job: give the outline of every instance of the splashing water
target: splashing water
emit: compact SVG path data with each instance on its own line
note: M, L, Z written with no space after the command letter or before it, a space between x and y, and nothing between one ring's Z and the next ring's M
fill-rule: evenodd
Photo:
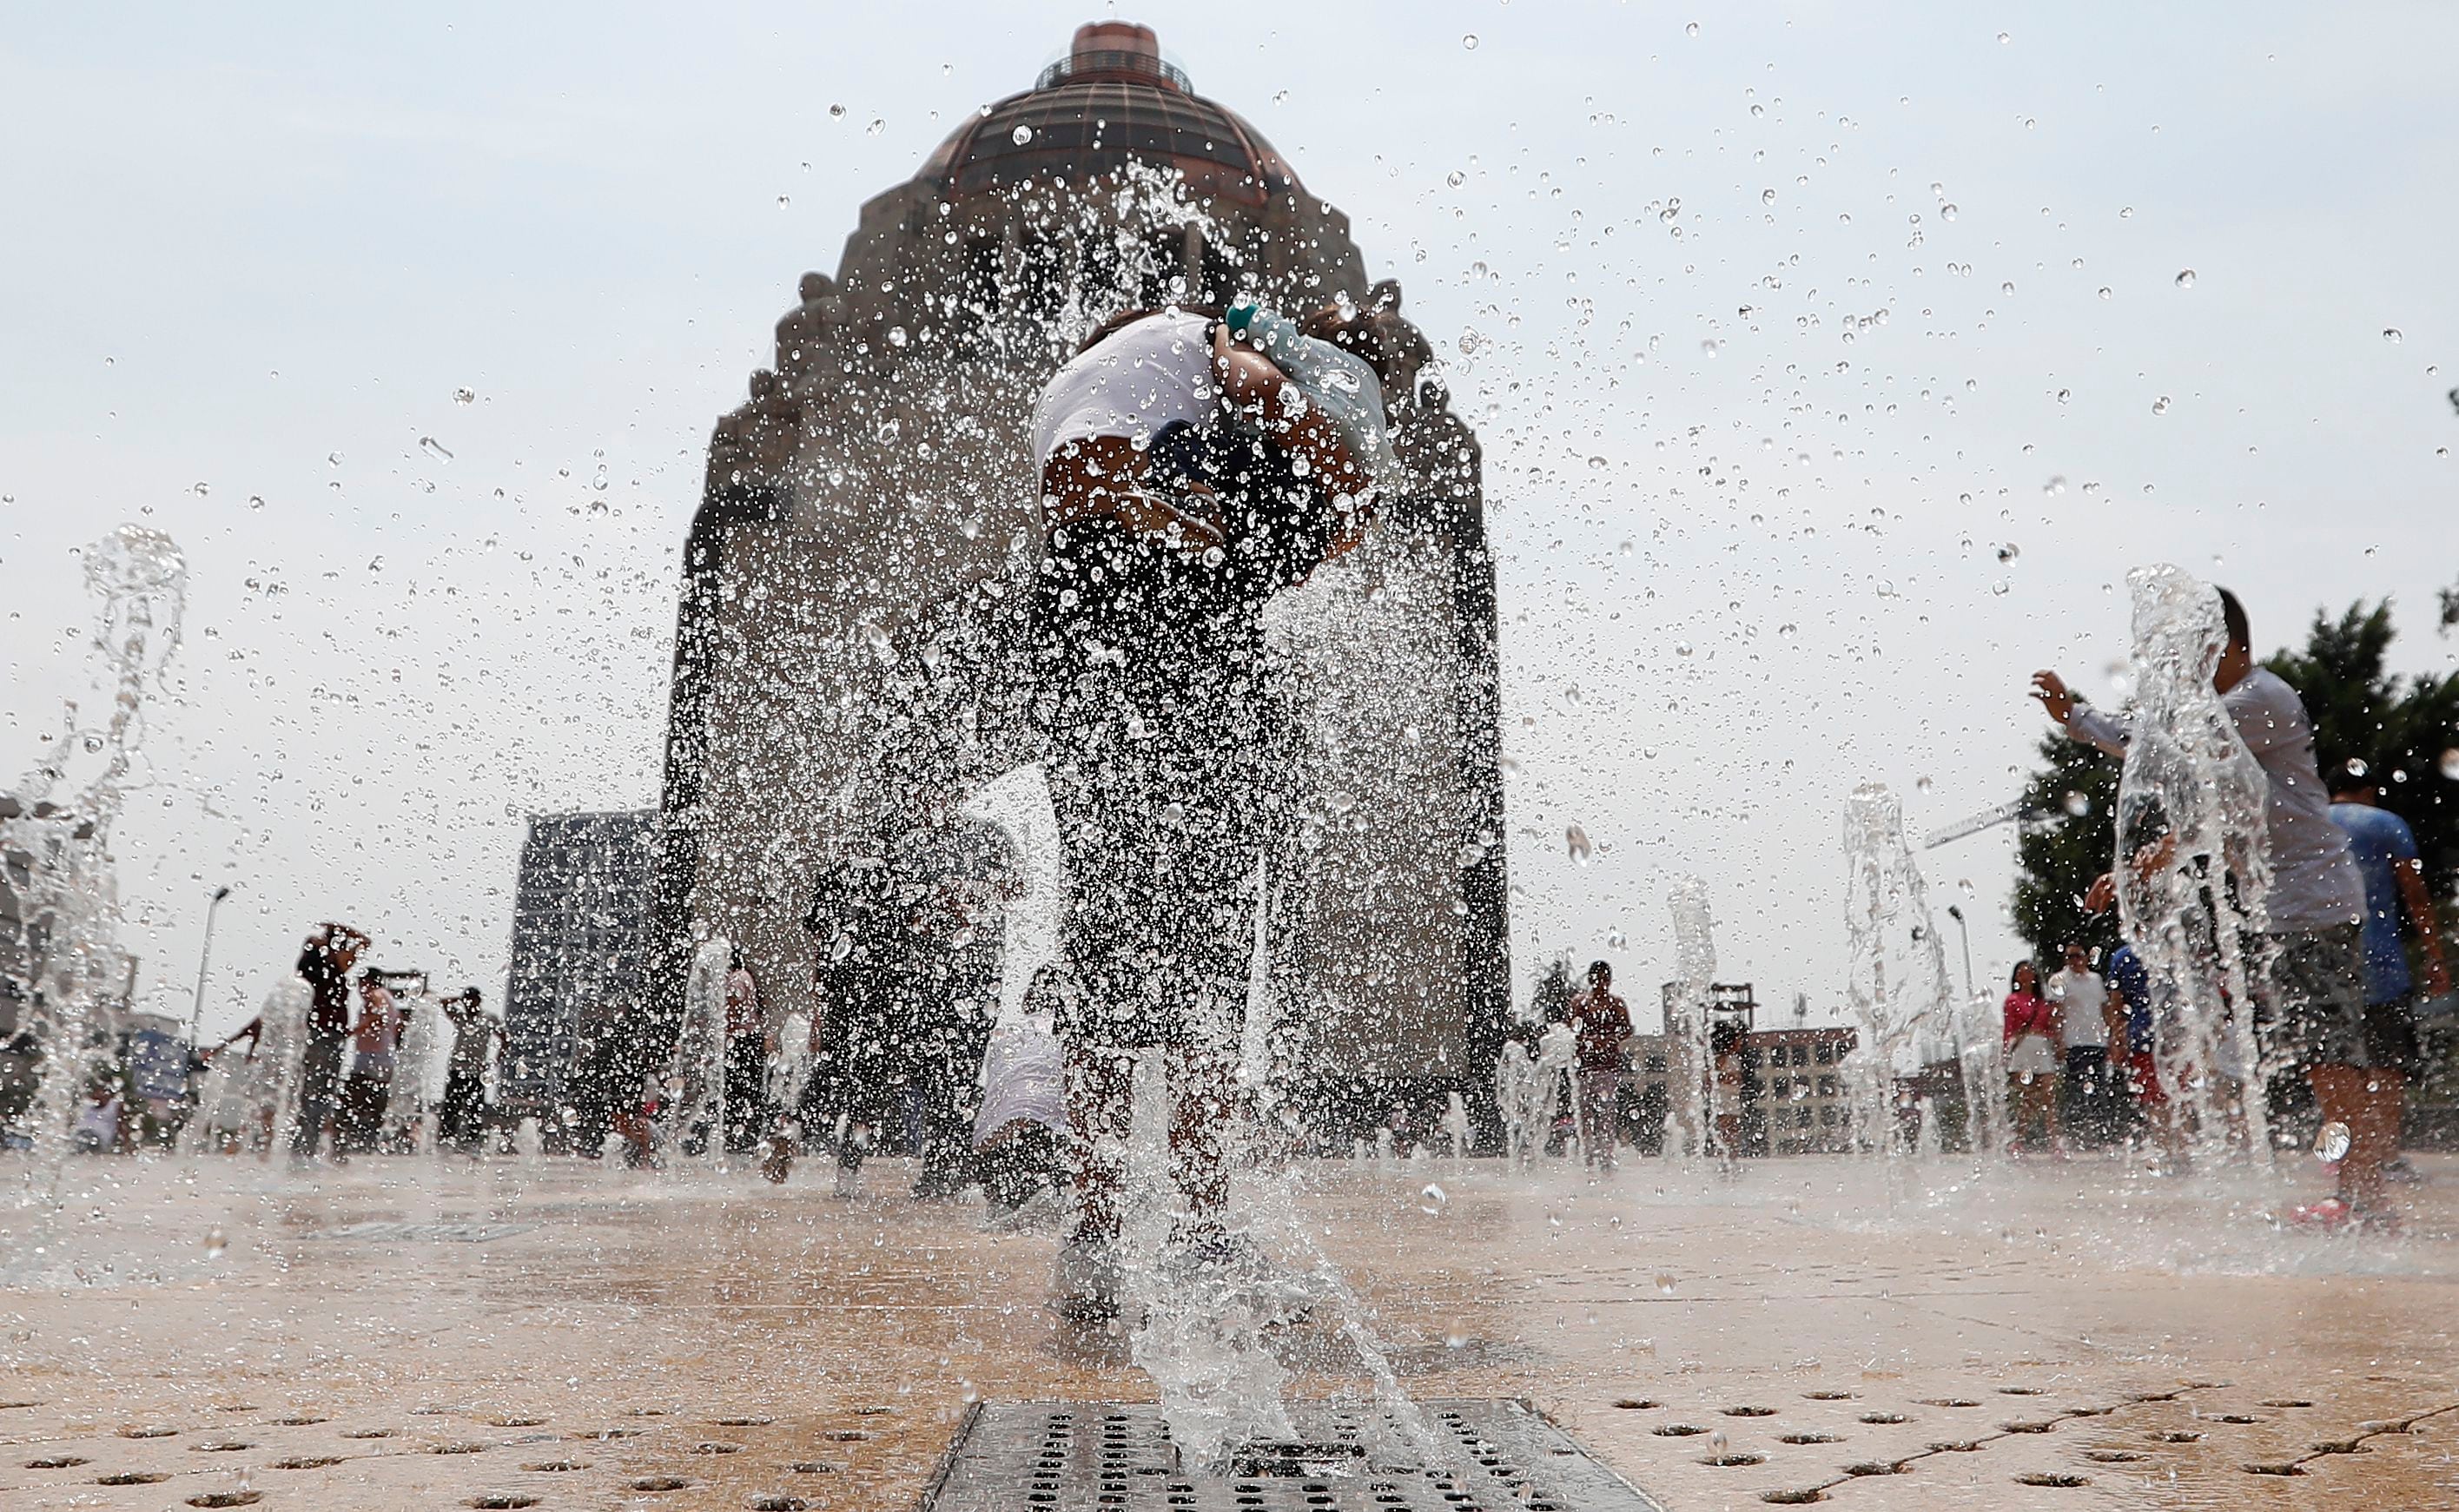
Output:
M725 994L733 948L724 935L705 939L694 953L685 990L686 1017L683 1034L678 1041L676 1056L684 1089L682 1104L689 1111L677 1128L706 1127L706 1158L713 1167L725 1164Z
M1675 994L1666 1030L1669 1074L1670 1152L1693 1157L1709 1154L1713 1141L1710 1096L1710 989L1716 964L1712 917L1705 882L1694 876L1683 876L1671 887L1668 897L1676 947Z
M100 727L80 724L76 704L66 708L62 737L50 757L20 783L0 827L0 850L31 859L25 918L45 924L43 952L15 965L17 990L31 1007L28 1026L45 1052L27 1127L35 1158L29 1173L31 1197L54 1209L62 1165L73 1144L68 1124L84 1094L97 1044L112 1028L105 1017L129 962L116 938L121 911L109 842L139 755L146 692L178 646L185 583L185 561L170 536L126 524L84 551L87 588L98 598L95 636L95 689L109 697L109 714Z
M2212 1156L2225 1152L2230 1122L2241 1105L2252 1149L2266 1163L2271 1153L2263 1097L2236 1095L2259 1061L2250 1014L2234 1011L2251 1000L2243 939L2264 926L2260 912L2269 882L2266 780L2212 683L2226 639L2217 591L2174 566L2152 565L2131 571L2136 713L2120 777L2115 864L2121 926L2149 974L2155 1018L2154 1059L2162 1083L2180 1103L2196 1144ZM2141 846L2172 841L2166 863L2137 869L2130 859Z
M1976 1041L1994 1052L1996 1037L1958 1023L1940 936L1934 925L1923 878L1905 841L1900 803L1884 785L1868 782L1855 788L1846 802L1843 833L1847 865L1847 1007L1861 1038L1852 1072L1857 1137L1872 1150L1892 1157L1900 1151L1896 1129L1896 1079L1949 1056L1961 1064L1970 1104L1978 1114L1992 1104L1997 1077L1971 1064ZM1995 1115L1984 1115L1981 1125L1995 1126Z

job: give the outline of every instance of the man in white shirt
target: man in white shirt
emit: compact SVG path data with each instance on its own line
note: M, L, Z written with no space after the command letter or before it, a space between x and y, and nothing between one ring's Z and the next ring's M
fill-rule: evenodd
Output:
M2104 979L2091 969L2088 953L2079 942L2065 945L2063 968L2049 977L2046 994L2060 1010L2066 1063L2066 1126L2095 1141L2109 1133L2108 1030L2104 1009L2108 993Z
M2252 658L2248 617L2233 593L2217 589L2226 640L2212 680L2239 737L2265 775L2269 878L2259 915L2264 921L2253 988L2255 1021L2265 1062L2303 1071L2325 1121L2345 1124L2352 1137L2334 1199L2295 1208L2294 1220L2335 1228L2354 1221L2395 1226L2384 1190L2382 1167L2398 1146L2398 1096L2370 1074L2375 1060L2365 1034L2364 960L2360 934L2366 896L2347 834L2329 818L2330 796L2317 767L2312 723L2297 691ZM2070 737L2122 757L2132 737L2132 723L2079 705L2056 673L2045 670L2034 675L2035 698ZM2144 872L2173 864L2175 836L2138 853L2132 865ZM2105 910L2115 896L2114 875L2103 875L2087 894L2088 907Z
M1116 1312L1125 1170L1121 1159L1132 1121L1133 1051L1160 1048L1173 1104L1171 1177L1187 1208L1171 1246L1198 1266L1230 1265L1252 1244L1228 1228L1227 1132L1252 937L1246 886L1259 852L1253 796L1261 781L1263 607L1274 591L1303 578L1332 555L1365 479L1334 426L1260 353L1233 347L1211 313L1130 310L1104 324L1045 388L1032 426L1046 544L1034 594L1035 721L1048 740L1044 767L1070 881L1059 933L1069 985L1053 1013L1066 1060L1080 1222L1062 1243L1056 1277L1061 1308L1086 1316Z

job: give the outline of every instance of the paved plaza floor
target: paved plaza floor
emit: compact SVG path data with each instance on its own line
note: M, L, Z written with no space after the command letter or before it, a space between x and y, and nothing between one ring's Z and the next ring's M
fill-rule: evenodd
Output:
M2385 1243L2280 1230L2268 1215L2320 1174L2165 1181L2091 1160L1989 1170L1944 1160L1881 1179L1867 1163L1818 1157L1754 1164L1730 1176L1637 1160L1599 1183L1559 1166L1515 1175L1494 1162L1302 1165L1293 1213L1361 1294L1409 1392L1422 1397L1524 1397L1674 1512L1821 1500L1865 1508L2453 1507L2459 1494L2459 1160L2423 1156L2404 1236ZM1052 1237L984 1232L979 1206L912 1201L900 1162L875 1164L859 1197L836 1199L817 1166L772 1188L749 1173L637 1174L541 1157L480 1165L375 1159L313 1176L216 1158L77 1161L66 1209L34 1259L24 1209L0 1211L15 1270L0 1299L0 1507L145 1509L252 1504L274 1508L913 1508L975 1400L1152 1400L1121 1333L1064 1324L1047 1307ZM1332 1320L1316 1318L1283 1341L1306 1396L1364 1396L1365 1373Z

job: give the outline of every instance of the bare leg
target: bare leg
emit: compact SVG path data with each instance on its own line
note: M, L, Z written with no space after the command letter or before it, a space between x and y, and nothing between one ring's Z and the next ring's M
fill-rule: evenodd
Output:
M1231 1082L1229 1059L1216 1048L1173 1044L1166 1054L1173 1098L1170 1141L1171 1179L1186 1200L1197 1229L1217 1232L1228 1203L1229 1187L1226 1139L1230 1119Z
M1067 1101L1071 1130L1069 1160L1079 1200L1081 1235L1113 1241L1120 1232L1124 1147L1132 1130L1133 1057L1118 1050L1068 1044L1064 1058Z
M2379 1209L2384 1204L2384 1166L2396 1151L2405 1080L2395 1071L2363 1069L2341 1065L2322 1065L2312 1068L2308 1077L2325 1120L2346 1124L2352 1141L2339 1171L2339 1195L2355 1208Z

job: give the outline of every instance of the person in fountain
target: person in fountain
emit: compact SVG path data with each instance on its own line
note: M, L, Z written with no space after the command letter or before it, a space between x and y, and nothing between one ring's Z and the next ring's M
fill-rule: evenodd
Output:
M1246 892L1260 852L1249 808L1259 778L1262 609L1275 591L1303 579L1353 536L1373 482L1331 422L1270 359L1235 340L1216 310L1127 310L1102 324L1043 390L1032 423L1046 544L1034 596L1034 718L1047 741L1046 773L1070 880L1060 948L1068 978L1059 994L1056 1030L1065 1049L1079 1225L1062 1244L1056 1285L1062 1309L1098 1315L1117 1307L1124 1164L1136 1053L1160 1049L1173 1095L1170 1174L1188 1209L1174 1238L1175 1253L1196 1265L1229 1265L1251 1248L1225 1221L1230 1184L1224 1144L1252 939ZM1308 336L1338 337L1356 315L1327 312L1305 323Z
M339 1099L336 1119L336 1149L354 1155L378 1151L406 1013L381 974L371 969L361 976L362 1009L352 1034L355 1056Z
M2426 883L2417 840L2406 821L2380 806L2381 791L2364 762L2346 760L2332 766L2330 819L2349 835L2366 892L2364 926L2366 1029L2376 1075L2387 1091L2378 1114L2385 1126L2390 1154L2395 1156L2406 1082L2418 1074L2422 1061L2416 1020L2419 983L2410 969L2403 933L2403 916L2415 939L2424 964L2423 993L2428 997L2449 994L2451 985L2431 894Z
M2259 915L2264 929L2252 979L2255 1030L2265 1066L2303 1072L2325 1120L2347 1127L2351 1142L2333 1198L2291 1209L2292 1221L2331 1228L2359 1223L2386 1227L2397 1221L2384 1200L2383 1166L2396 1149L2399 1096L2395 1079L2379 1075L2366 1030L2361 931L2366 892L2346 833L2330 821L2328 795L2317 766L2312 724L2297 690L2253 659L2247 613L2233 593L2219 589L2225 642L2212 678L2240 739L2264 773L2270 877ZM2132 735L2129 723L2079 704L2056 672L2044 670L2033 676L2034 696L2070 737L2121 757ZM2138 850L2129 865L2147 874L2174 863L2174 836ZM2115 896L2114 874L2098 878L2085 900L2095 912L2110 907Z
M293 1165L310 1164L317 1155L327 1124L336 1114L344 1059L353 1028L347 982L360 955L370 941L367 934L342 923L326 922L306 940L295 970L310 991L294 1125L290 1139ZM336 1161L347 1159L337 1148Z
M1611 965L1600 958L1587 969L1587 986L1570 999L1567 1012L1576 1036L1577 1072L1577 1129L1586 1166L1598 1169L1613 1169L1622 1068L1634 1027L1626 1002L1612 992Z

